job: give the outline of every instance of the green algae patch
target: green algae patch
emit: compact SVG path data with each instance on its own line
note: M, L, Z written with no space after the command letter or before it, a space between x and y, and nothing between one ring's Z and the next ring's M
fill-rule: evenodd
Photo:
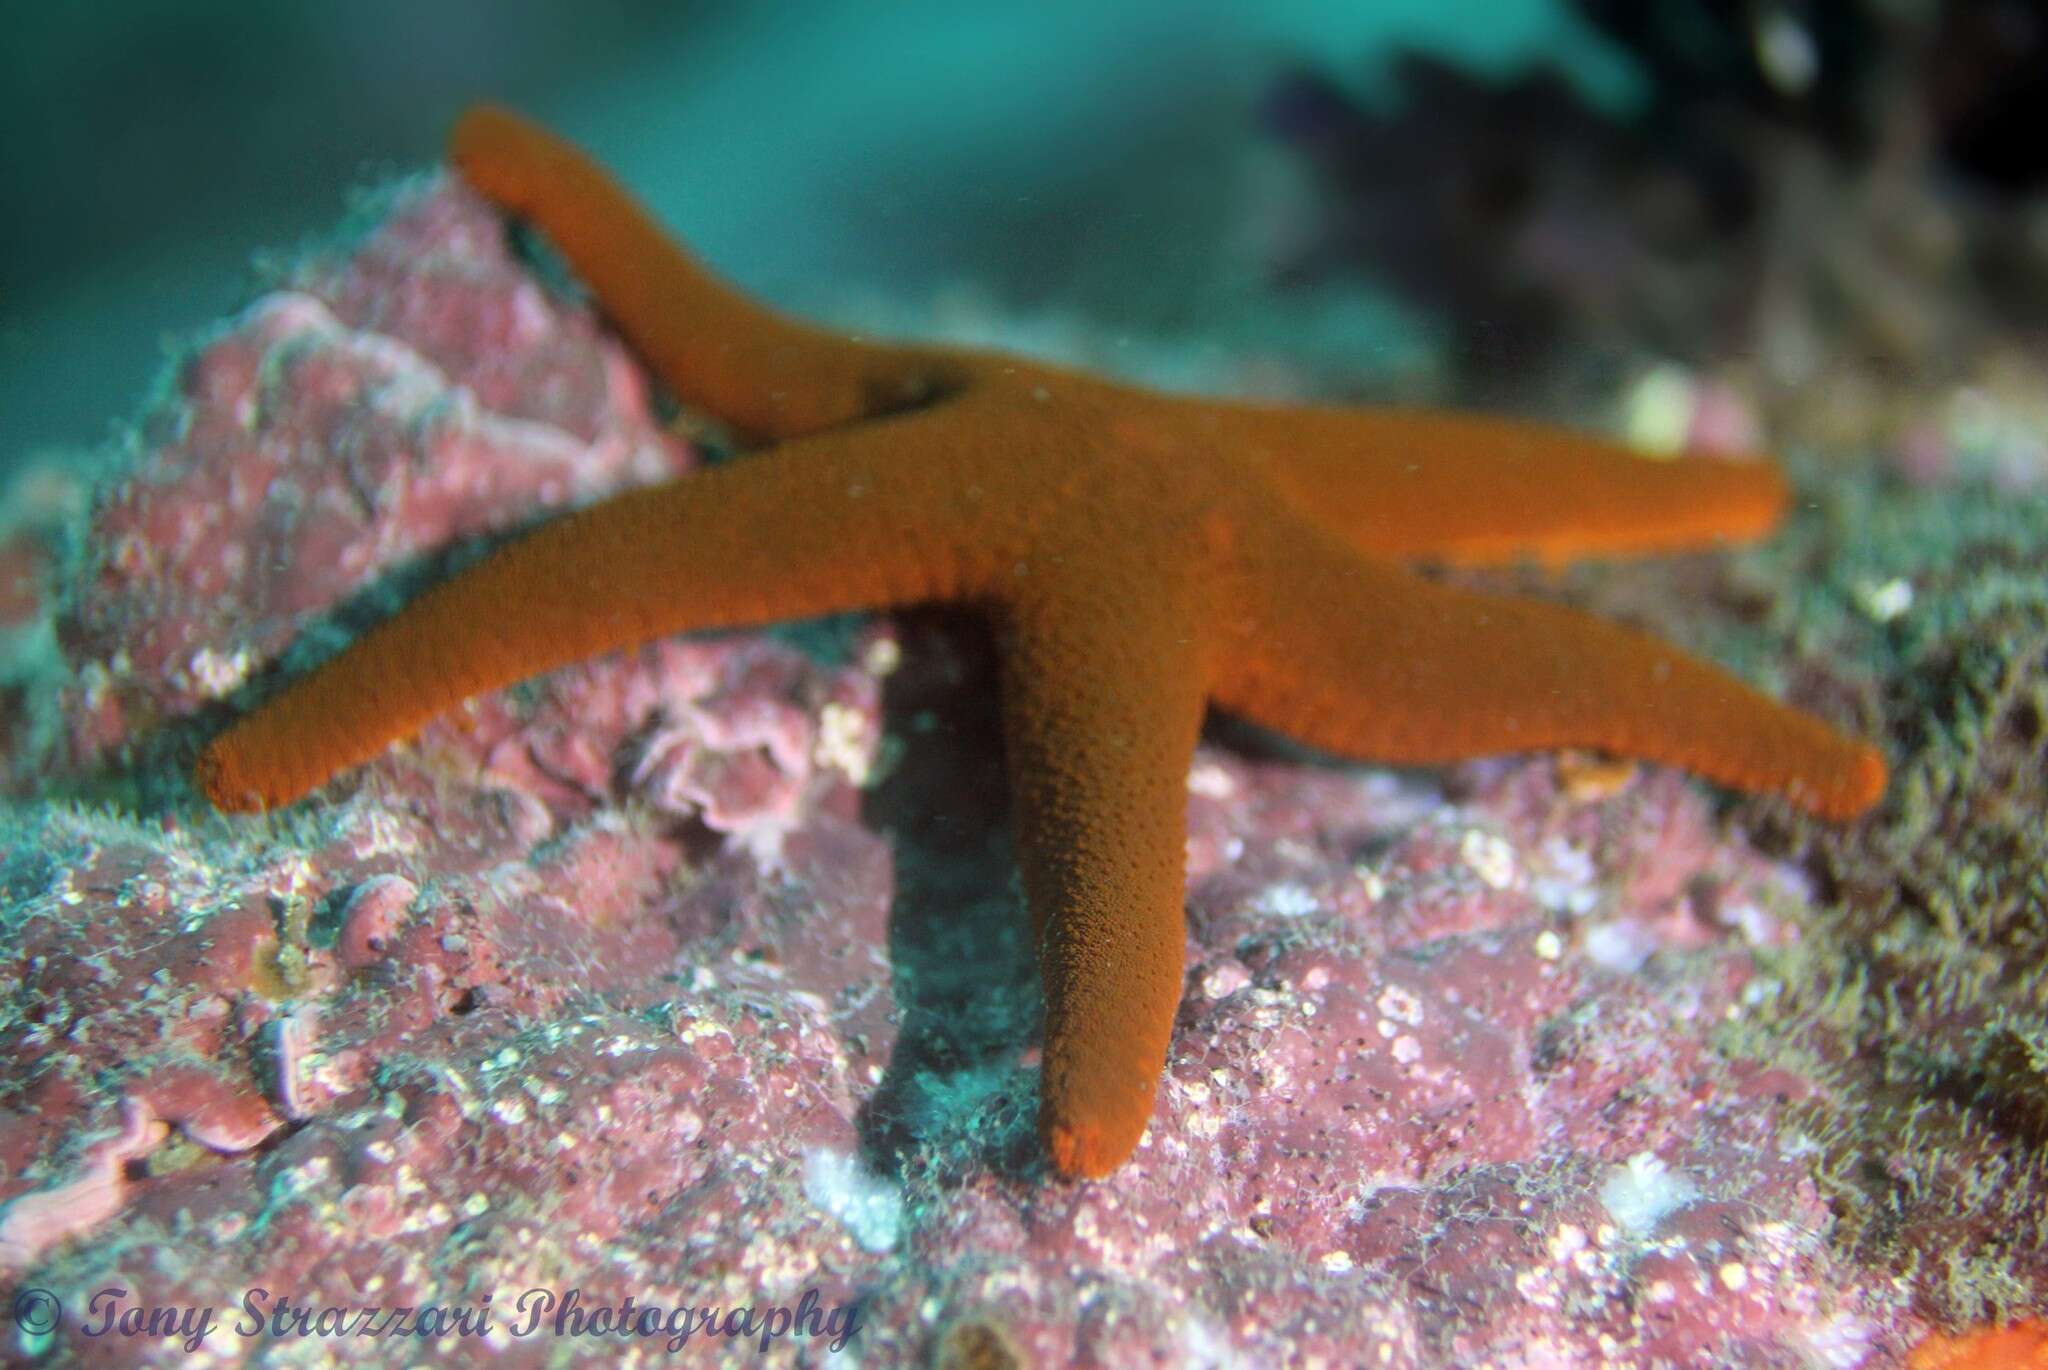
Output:
M1759 1012L1724 1035L1723 1046L1800 1069L1824 1083L1803 1120L1819 1144L1817 1178L1839 1217L1834 1238L1841 1254L1900 1273L1928 1316L1953 1324L2048 1311L2048 903L2048 500L1988 484L1921 489L1874 469L1835 464L1825 473L1806 468L1801 513L1772 541L1738 555L1720 576L1705 622L1680 570L1666 582L1676 603L1634 606L1657 628L1669 612L1672 631L1744 673L1880 743L1893 761L1894 778L1881 808L1855 826L1816 823L1776 800L1735 801L1729 818L1810 876L1816 897L1797 951L1770 959Z

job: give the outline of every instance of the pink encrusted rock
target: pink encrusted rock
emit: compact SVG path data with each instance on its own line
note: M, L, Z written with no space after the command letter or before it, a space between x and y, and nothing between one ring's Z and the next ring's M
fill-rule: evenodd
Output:
M863 668L821 674L799 653L763 638L670 639L552 673L527 690L485 697L427 732L426 743L460 757L490 780L542 803L579 810L619 788L663 813L696 819L712 830L737 838L763 858L773 858L807 806L836 786L860 785L872 775L879 747L880 678L893 659L891 636L880 628L863 633L854 655Z
M15 1279L49 1249L67 1239L89 1231L121 1210L127 1198L126 1166L145 1157L162 1143L166 1128L143 1101L132 1096L123 1102L120 1131L89 1143L70 1180L51 1187L18 1195L0 1213L0 1278Z
M947 1197L944 1221L912 1236L922 1259L877 1296L876 1327L900 1327L935 1298L948 1318L996 1317L1036 1364L1204 1363L1223 1349L1252 1363L1390 1364L1887 1363L1909 1321L1887 1276L1837 1267L1824 1245L1830 1219L1788 1108L1816 1085L1711 1050L1711 1027L1741 1016L1756 973L1743 935L1722 927L1700 939L1674 912L1710 884L1730 903L1779 903L1797 890L1740 849L1678 837L1644 845L1633 833L1705 834L1705 805L1681 780L1653 775L1604 803L1572 801L1542 762L1504 768L1457 807L1364 776L1336 776L1353 793L1322 829L1298 825L1297 796L1327 789L1331 774L1203 752L1195 769L1194 830L1237 832L1237 855L1192 880L1188 996L1158 1113L1134 1160L1103 1185L1035 1190L977 1177ZM1624 917L1654 931L1679 927L1634 967L1602 963L1600 930ZM1053 1272L1086 1270L1083 1300Z
M1482 763L1458 771L1455 801L1434 781L1202 747L1189 778L1187 993L1152 1126L1133 1161L1101 1184L1055 1183L1034 1158L1029 936L999 849L1001 784L993 739L936 707L981 698L969 652L871 624L834 668L758 633L653 642L477 700L285 816L226 821L192 804L138 817L33 801L8 812L0 874L0 1250L15 1277L84 1310L93 1291L119 1284L123 1306L213 1304L228 1325L251 1287L316 1307L493 1306L495 1331L404 1343L442 1366L610 1365L669 1357L664 1340L513 1335L521 1297L576 1288L586 1305L857 1307L861 1364L924 1364L944 1348L999 1347L1027 1365L1893 1364L1918 1329L1891 1274L1840 1262L1794 1107L1826 1083L1757 1065L1715 1043L1772 985L1754 952L1786 940L1805 891L1720 828L1689 781L1646 768L1587 781L1561 759ZM98 548L62 601L71 743L52 764L108 764L158 724L199 710L401 561L688 463L652 421L642 380L585 311L543 293L503 252L497 221L456 189L417 190L349 255L319 258L199 349L79 533ZM86 1339L75 1317L51 1339L81 1365L183 1364L195 1348L172 1336ZM256 1342L217 1327L203 1348L226 1361L359 1350ZM755 1341L704 1336L673 1356L735 1366L763 1359ZM782 1337L769 1363L831 1364L828 1337Z
M338 962L350 971L364 969L384 959L419 892L418 887L403 876L388 874L373 877L355 888L344 905L335 949Z
M143 420L139 460L99 492L86 530L87 564L57 623L79 681L68 697L70 761L90 766L139 729L227 695L324 613L392 569L461 538L513 527L548 509L676 475L690 466L690 451L658 427L640 374L583 308L549 297L505 251L501 221L464 190L433 182L406 190L352 255L321 255L204 341L177 369L168 393Z
M155 1071L138 1084L138 1095L156 1116L199 1145L226 1155L249 1151L267 1140L284 1123L247 1077L189 1062L175 1062Z

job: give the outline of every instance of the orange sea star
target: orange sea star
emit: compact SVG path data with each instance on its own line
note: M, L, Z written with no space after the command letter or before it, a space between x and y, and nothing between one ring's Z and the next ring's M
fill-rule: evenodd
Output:
M470 696L575 660L669 633L924 601L975 601L992 613L1003 657L1002 700L1026 893L1037 930L1046 1004L1040 1127L1054 1164L1068 1175L1107 1174L1133 1150L1150 1116L1182 987L1185 780L1207 702L1345 755L1417 764L1533 747L1589 747L1672 764L1740 789L1780 791L1818 814L1846 818L1872 805L1886 783L1880 755L1658 641L1548 603L1470 593L1415 577L1393 558L1423 555L1459 562L1666 549L1764 533L1780 516L1787 492L1769 465L1698 460L1658 464L1565 432L1468 416L1274 406L1172 397L1005 355L859 342L775 315L706 273L578 151L517 116L481 108L456 126L451 156L474 188L548 232L629 342L680 397L769 451L660 487L634 491L547 525L429 592L214 740L198 765L203 790L223 810L287 803Z

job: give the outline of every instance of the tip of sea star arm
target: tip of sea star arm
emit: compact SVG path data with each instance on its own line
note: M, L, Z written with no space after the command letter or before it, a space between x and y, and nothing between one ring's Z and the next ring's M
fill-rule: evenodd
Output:
M1100 1178L1115 1172L1137 1149L1154 1113L1164 1053L1141 1041L1147 1025L1135 1022L1117 1023L1115 1014L1098 1006L1085 1020L1062 1031L1056 1007L1049 1019L1040 1111L1040 1134L1047 1153L1058 1173L1071 1178ZM1126 985L1128 1001L1145 998L1139 985Z
M1020 871L1036 926L1045 1013L1039 1108L1041 1138L1057 1171L1074 1178L1106 1176L1131 1156L1154 1115L1185 976L1186 777L1201 725L1209 670L1193 583L1155 572L1145 613L1129 612L1136 597L1063 593L1011 605L1002 616L1002 700Z
M1885 758L1876 747L1847 736L1820 719L1805 715L1738 686L1737 711L1727 716L1730 726L1713 747L1694 746L1685 752L1657 756L1649 746L1641 749L1642 754L1677 764L1721 784L1750 793L1777 794L1814 816L1837 823L1860 819L1883 798L1890 776Z
M1807 783L1795 787L1791 797L1820 816L1836 821L1846 821L1862 816L1878 803L1888 786L1889 770L1883 755L1874 747L1864 743L1851 743L1845 763L1838 772L1819 784Z
M1562 428L1477 415L1393 410L1253 409L1240 406L1215 408L1211 415L1242 448L1262 454L1276 483L1301 515L1369 556L1424 556L1472 565L1532 558L1560 562L1581 556L1655 553L1758 538L1776 526L1789 506L1790 490L1781 472L1766 459L1650 460L1612 441Z
M1574 464L1560 461L1543 488L1506 491L1494 527L1475 521L1464 533L1448 533L1443 554L1448 560L1487 563L1528 555L1557 564L1585 556L1626 556L1664 553L1761 539L1780 525L1791 504L1792 490L1780 469L1768 459L1691 458L1659 462L1588 441Z
M501 206L515 211L524 210L530 197L532 177L512 174L519 165L545 166L551 139L538 125L503 107L481 103L464 111L451 130L448 142L448 159L476 189Z
M527 122L505 107L489 102L479 102L467 107L458 117L449 133L449 151L452 158L461 159L466 151L479 140L489 141L503 129L517 127Z
M1103 1178L1114 1172L1135 1149L1143 1133L1142 1122L1136 1132L1126 1137L1127 1128L1109 1128L1096 1121L1058 1122L1047 1120L1044 1127L1044 1141L1047 1151L1060 1174L1077 1179Z
M223 812L256 812L269 806L269 797L253 778L246 756L230 735L215 739L205 747L195 765L195 779L201 791L216 808Z
M1807 811L1835 821L1857 817L1879 802L1888 778L1884 759L1874 748L1749 686L1725 671L1641 634L1555 604L1468 591L1423 580L1304 536L1269 541L1257 574L1247 578L1251 627L1219 678L1215 694L1222 706L1341 754L1414 764L1556 747L1587 747L1686 769L1712 781L1750 792L1780 794Z

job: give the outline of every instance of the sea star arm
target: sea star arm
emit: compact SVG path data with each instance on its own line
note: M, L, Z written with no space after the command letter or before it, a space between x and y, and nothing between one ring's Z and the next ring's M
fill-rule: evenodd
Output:
M1140 577L1105 571L1091 583L1011 607L1001 618L1007 764L1015 797L1019 859L1038 937L1046 1010L1039 1128L1055 1165L1066 1175L1101 1176L1115 1169L1135 1148L1152 1113L1183 982L1186 779L1204 708L1205 669L1197 611L1169 590L1142 603L1150 588Z
M865 344L778 314L723 283L663 233L648 211L573 145L514 113L485 105L466 112L451 135L450 157L468 183L503 209L542 228L593 291L609 319L683 403L727 422L748 443L793 437L859 419L916 407L959 387L959 365L931 349Z
M1778 522L1788 501L1787 486L1775 468L1763 460L1650 460L1609 442L1550 425L1452 413L1229 404L1210 407L1206 425L1263 466L1294 510L1368 555L1390 558L1428 557L1461 564L1501 563L1527 557L1557 562L1584 555L1629 555L1676 550L1762 536Z
M919 414L794 443L667 484L632 491L544 525L427 592L213 741L199 761L201 786L220 809L247 810L284 804L411 733L466 698L564 664L670 633L981 594L1005 545L977 491L944 477L950 431Z
M1237 640L1223 656L1215 697L1226 708L1340 754L1413 765L1537 748L1586 747L1681 767L1736 789L1781 793L1822 816L1842 820L1862 813L1883 793L1887 769L1876 751L1651 637L1542 601L1472 593L1423 581L1394 565L1363 558L1304 527L1296 537L1267 537L1246 574Z

